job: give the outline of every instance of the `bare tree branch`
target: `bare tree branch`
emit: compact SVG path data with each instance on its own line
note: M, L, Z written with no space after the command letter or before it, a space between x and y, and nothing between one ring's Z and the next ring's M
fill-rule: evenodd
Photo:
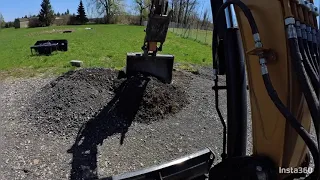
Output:
M147 10L151 5L151 4L150 0L134 0L134 1L136 5L136 9L139 13L140 19L140 25L142 25L142 21L144 17L145 18L147 16L146 13L147 15Z
M88 0L91 5L94 5L96 10L99 15L105 14L107 24L108 23L110 23L112 18L117 14L119 14L123 9L122 0Z

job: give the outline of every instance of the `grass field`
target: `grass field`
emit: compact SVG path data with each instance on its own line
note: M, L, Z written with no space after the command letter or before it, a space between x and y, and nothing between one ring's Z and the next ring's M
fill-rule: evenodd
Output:
M26 29L4 29L0 30L0 77L15 76L33 76L39 73L60 73L65 72L71 69L69 62L71 60L82 60L85 67L103 67L120 68L124 66L127 52L140 52L145 33L143 31L144 27L121 25L90 25L93 29L88 31L84 28L90 26L66 26ZM191 63L203 65L207 65L211 63L211 56L210 47L199 43L189 39L182 38L170 32L165 43L163 53L167 53L175 55L175 61ZM67 39L69 44L69 50L66 52L56 52L49 56L31 56L30 47L38 40L43 40L46 39ZM63 34L58 30L74 30L74 32Z

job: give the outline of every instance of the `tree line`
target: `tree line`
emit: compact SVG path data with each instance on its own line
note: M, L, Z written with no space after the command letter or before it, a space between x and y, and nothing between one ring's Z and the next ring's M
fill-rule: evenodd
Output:
M68 8L67 11L63 13L57 12L56 14L54 11L54 16L57 17L65 16L66 15L70 15L70 12ZM37 15L26 15L24 16L20 17L22 18L35 18L39 16Z
M16 18L13 22L5 22L3 17L1 13L0 14L0 28L8 28L15 27L15 23L19 23L20 19L24 19L22 18L28 19L29 23L28 26L31 27L43 27L52 25L55 21L57 17L61 17L66 18L68 19L66 23L64 24L71 24L69 25L76 24L84 24L88 22L88 20L82 0L80 0L77 12L77 14L73 14L71 15L69 10L68 8L66 12L61 13L59 12L55 13L53 10L50 0L43 0L40 6L41 6L41 10L40 10L38 15L26 15L20 18Z
M78 8L77 15L73 14L74 15L70 15L70 13L68 9L67 10L65 13L55 13L52 8L52 6L50 0L43 0L41 4L41 9L39 13L34 19L34 21L38 21L36 22L38 23L32 26L41 26L43 27L52 25L56 18L57 17L66 16L70 16L69 19L69 24L84 24L89 21L88 20L82 0L80 0L80 2Z
M192 23L196 23L200 26L206 26L210 21L210 16L209 9L205 8L199 14L199 5L198 0L168 0L169 7L173 12L172 22L175 22L179 24L186 25ZM104 13L107 23L110 23L115 15L123 14L122 9L123 11L123 0L88 0L90 4L96 12L100 15ZM139 18L139 24L142 25L143 21L147 20L148 14L151 4L151 0L132 0L134 7L135 13L137 13Z
M134 15L126 12L125 7L123 0L87 0L87 6L98 16L104 18L96 18L97 23L103 23L107 24L112 23L119 23L116 21L121 21L121 17L129 19L135 16L135 24L143 25L143 21L147 20L148 14L151 4L151 0L132 0L133 4ZM210 24L210 14L208 9L202 8L201 13L199 13L199 5L198 0L169 0L169 9L173 10L173 14L172 21L176 23L180 26L185 27L191 24L196 24L201 28L209 24ZM29 27L39 27L48 26L52 25L55 21L57 17L68 17L68 22L65 24L86 24L89 20L87 17L84 6L82 0L80 0L77 11L77 14L70 14L69 10L63 13L57 12L56 14L53 10L50 0L43 0L41 4L41 9L38 15L32 15L22 17L24 18L29 18ZM0 16L0 27L11 27L15 24L11 22L5 23L2 16ZM14 20L17 21L18 19Z

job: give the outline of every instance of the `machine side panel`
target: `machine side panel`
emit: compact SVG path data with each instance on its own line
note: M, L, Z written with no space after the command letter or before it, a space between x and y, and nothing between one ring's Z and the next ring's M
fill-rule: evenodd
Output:
M263 82L258 57L250 55L246 55L246 60L247 70L250 92L251 110L252 118L254 154L268 155L281 167L296 166L300 165L306 151L305 145L301 139L297 135L295 131L287 124L285 119L274 105L268 95ZM258 26L261 39L265 48L270 48L277 52L277 59L273 62L268 62L268 68L271 80L280 98L294 113L307 129L310 125L310 115L305 106L301 91L298 87L297 81L291 69L290 59L287 53L286 34L284 23L284 19L282 1L276 0L242 0L251 10ZM236 9L237 14L245 51L249 51L254 48L254 43L250 27L245 17L242 12Z

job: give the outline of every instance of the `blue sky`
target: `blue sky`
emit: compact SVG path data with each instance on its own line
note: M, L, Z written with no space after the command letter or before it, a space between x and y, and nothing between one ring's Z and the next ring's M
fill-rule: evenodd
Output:
M0 12L4 17L5 21L13 21L15 18L20 17L27 15L31 15L38 14L40 9L40 5L42 1L43 0L0 0ZM55 12L65 12L68 8L71 13L76 13L76 10L79 3L79 0L51 0L51 3L53 8Z
M15 18L20 17L27 15L31 15L38 14L42 0L0 0L0 12L4 17L5 21L13 21ZM80 0L52 0L50 1L55 12L65 12L68 8L70 12L71 13L76 13L78 4L79 4ZM125 6L127 10L133 10L132 3L135 0L124 0ZM211 4L209 0L200 0L201 6L202 6L203 2L207 7ZM90 10L91 9L86 9L89 16L91 15ZM84 5L86 6L87 2L87 0L83 0Z
M38 14L38 13L40 9L40 5L42 0L0 0L0 12L4 17L5 21L13 21L15 18L20 17L27 15L31 15ZM78 4L80 0L51 0L51 3L55 12L65 12L68 8L70 12L71 13L76 13ZM208 0L200 0L199 2L200 6L199 7L199 11L201 11L203 5L205 7L210 7L210 1ZM125 6L127 10L133 10L132 4L133 0L124 0ZM87 13L90 17L91 15L90 10L86 9L88 11ZM315 2L319 7L319 0L315 0ZM86 5L87 0L83 0L84 4Z

